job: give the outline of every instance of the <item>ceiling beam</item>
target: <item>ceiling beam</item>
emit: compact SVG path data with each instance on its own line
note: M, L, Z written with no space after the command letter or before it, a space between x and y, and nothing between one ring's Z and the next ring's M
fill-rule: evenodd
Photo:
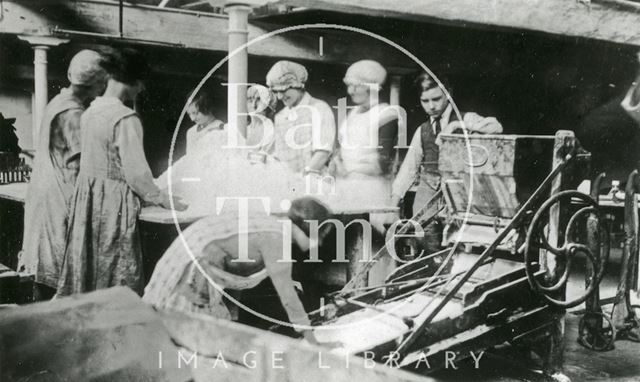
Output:
M118 40L119 11L117 2L93 0L77 1L51 0L36 4L15 0L4 0L0 25L0 33L23 35L52 35L57 31L66 31L69 37L78 41L84 41L102 34L107 39ZM224 15L153 6L124 4L123 42L156 44L221 52L227 52L228 18ZM250 55L332 63L348 64L363 58L377 59L389 67L407 68L416 66L394 48L354 33L332 30L315 30L294 31L272 36L248 47ZM249 41L281 27L257 22L249 26ZM323 39L323 50L319 49L321 35ZM79 32L74 36L73 31Z
M296 7L306 7L312 9L362 15L410 20L468 27L511 29L523 31L532 31L570 37L579 37L631 45L640 46L640 12L628 6L621 6L633 2L622 0L593 0L589 1L567 0L455 0L448 1L436 0L404 0L400 8L395 2L386 0L351 0L347 2L343 0L280 0L274 4Z

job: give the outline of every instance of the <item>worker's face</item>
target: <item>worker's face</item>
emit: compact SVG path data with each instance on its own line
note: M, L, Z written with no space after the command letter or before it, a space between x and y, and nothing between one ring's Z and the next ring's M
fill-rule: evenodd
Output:
M126 89L126 95L127 99L131 101L135 101L136 97L145 89L143 82L138 80L133 84L127 84Z
M369 99L371 94L371 90L370 86L366 84L346 84L347 88L347 92L351 99L354 104L359 105L366 105L370 103Z
M304 89L293 88L289 88L283 91L279 91L273 90L278 100L281 100L285 106L289 107L293 107L297 105L303 97L305 93Z
M75 85L77 90L81 90L75 94L81 99L83 104L87 106L97 97L103 95L106 88L106 81L100 81L85 85Z
M435 118L440 117L448 105L448 100L444 92L440 87L437 87L426 90L421 93L420 100L422 106L425 111L430 117Z
M187 112L191 121L200 126L205 126L209 124L216 117L201 112L194 104L190 104L187 110Z
M261 113L266 109L268 105L267 105L263 102L258 94L257 94L247 98L247 111L250 113Z

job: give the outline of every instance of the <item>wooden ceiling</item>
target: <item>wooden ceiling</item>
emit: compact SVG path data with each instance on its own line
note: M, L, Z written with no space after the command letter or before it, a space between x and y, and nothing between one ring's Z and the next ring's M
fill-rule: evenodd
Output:
M127 2L134 4L141 4L161 7L162 8L171 8L212 13L223 14L223 11L225 0L219 0L215 1L207 0L130 0Z
M252 20L262 20L277 19L294 14L313 12L336 12L352 15L364 15L389 19L408 20L429 23L481 28L493 28L504 30L530 31L568 37L580 37L617 43L640 46L640 0L531 0L525 4L520 0L453 0L449 1L433 0L405 0L402 7L398 7L396 2L387 0L243 0L254 8ZM224 14L225 0L128 0L134 4L143 4L164 8L220 14Z

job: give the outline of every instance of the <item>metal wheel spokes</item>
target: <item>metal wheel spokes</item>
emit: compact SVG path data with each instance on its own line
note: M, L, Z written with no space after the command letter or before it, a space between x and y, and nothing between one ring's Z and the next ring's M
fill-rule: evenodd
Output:
M547 225L545 224L538 230L536 235L537 241L535 241L539 244L539 248L558 255L562 255L562 248L551 245L543 231L547 229ZM543 214L546 215L540 218L548 221L548 214Z
M571 243L565 246L566 247L562 252L562 257L565 257L567 261L562 275L559 279L554 285L547 287L543 285L540 285L540 289L548 292L561 290L560 289L564 286L568 280L569 275L571 270L573 259L578 253L582 253L586 255L586 256L596 269L598 267L596 260L590 248L582 244ZM597 278L598 280L601 278Z
M616 330L611 319L608 316L601 312L586 312L581 318L579 323L578 338L578 343L586 348L596 351L605 351L613 349L613 345L616 337Z
M542 232L547 229L547 226L543 226L532 235L529 242L526 247L529 250L535 249L536 250L543 250L551 253L559 257L564 257L564 252L563 248L560 248L550 245L546 237Z
M539 283L538 287L541 291L548 292L552 292L560 290L564 286L568 280L572 264L573 258L573 254L575 254L575 251L571 252L569 251L561 250L561 252L556 255L560 258L565 258L566 260L565 267L563 273L560 278L556 282L556 283L550 286L546 286Z
M591 216L595 216L598 220L598 228L604 224L598 209L597 202L587 195L574 190L559 192L543 203L534 216L528 230L525 245L525 269L530 286L551 304L564 308L572 307L584 302L587 298L597 287L604 273L604 267L599 255L601 248L598 242L598 253L594 254L589 246L576 242L578 227L583 224L586 228L587 219ZM574 198L587 205L574 213L570 218L564 233L564 244L560 247L556 247L550 244L543 231L548 221L552 207L561 202L570 203ZM584 294L572 300L564 300L558 299L558 293L568 282L574 257L581 252L593 266L595 275L588 283ZM538 253L534 248L547 250L555 255L557 259L565 261L563 272L552 285L543 285L541 278L535 276L539 264Z
M548 301L554 305L565 308L573 307L578 305L586 300L591 295L598 285L601 279L601 277L596 276L604 273L599 268L601 268L595 258L590 249L584 245L573 243L567 246L569 247L567 252L572 253L568 258L562 277L554 286L558 285L564 278L564 283L555 289L551 289L550 292L558 291L562 286L566 285L571 266L571 260L574 255L580 252L585 253L587 259L593 264L594 269L597 269L596 275L587 285L585 292L580 296L572 300L568 300L568 301L556 299L545 293L544 289L540 285L540 290L547 301Z
M564 241L566 243L570 243L575 241L575 236L577 225L580 221L579 219L586 215L587 218L588 216L587 214L593 213L597 214L598 210L592 206L588 206L582 208L574 213L571 217L569 221L565 230Z
M547 251L552 253L557 256L563 256L564 254L564 249L561 247L557 247L552 245L548 242L547 238L544 234L540 234L538 237L539 243L541 243L542 244L541 249L543 249Z

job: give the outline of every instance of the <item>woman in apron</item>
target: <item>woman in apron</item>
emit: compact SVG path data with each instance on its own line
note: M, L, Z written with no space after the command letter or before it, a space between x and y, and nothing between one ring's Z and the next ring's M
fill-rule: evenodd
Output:
M47 105L39 132L39 138L33 171L25 200L25 224L22 253L19 263L19 270L35 274L34 297L36 301L50 299L55 293L64 256L69 214L69 206L78 173L81 129L80 124L81 116L87 105L104 91L106 83L106 73L102 65L103 58L99 53L89 50L82 50L73 57L68 68L69 87L63 89Z
M144 154L142 140L143 129L140 119L134 110L124 104L133 101L143 88L141 81L148 69L145 61L136 51L126 50L108 53L105 64L109 77L104 95L95 99L81 118L82 137L80 170L72 200L64 263L58 289L58 296L85 292L124 284L140 294L143 287L142 258L138 228L138 220L142 202L171 208L170 198L153 183L153 178ZM182 210L187 207L178 200L174 200L175 209Z
M339 112L339 128L338 133L339 149L334 161L336 174L339 178L337 183L348 184L352 192L357 192L359 198L366 198L371 207L389 205L391 185L391 171L395 154L394 147L397 136L399 118L401 117L402 109L379 101L378 93L386 78L386 71L377 61L363 60L355 63L348 68L344 80L349 95L354 105L344 119L344 112Z
M344 112L339 111L339 128L338 132L339 150L334 160L339 196L348 198L353 197L365 202L367 206L376 207L389 205L391 194L391 171L395 155L394 146L397 138L398 124L402 116L402 109L379 101L379 92L386 79L386 70L378 62L371 60L362 60L350 65L343 80L354 106L344 119ZM370 282L382 281L389 272L394 269L395 265L391 257L382 257L369 273ZM371 225L379 234L384 234L385 230L383 223L388 219L385 214L373 214L370 218ZM383 245L383 240L381 235L378 238L376 247Z

